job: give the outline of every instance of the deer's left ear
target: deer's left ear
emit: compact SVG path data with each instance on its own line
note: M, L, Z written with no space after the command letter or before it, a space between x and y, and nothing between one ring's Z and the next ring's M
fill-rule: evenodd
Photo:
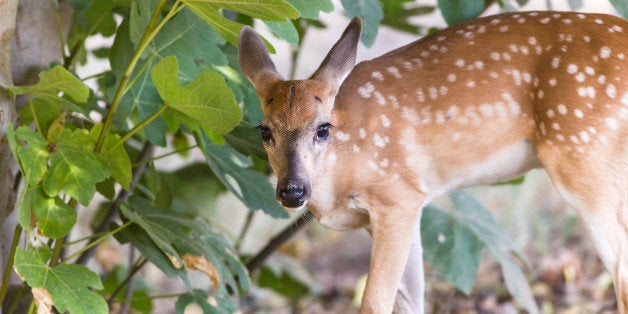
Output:
M337 91L343 79L353 68L355 64L357 49L361 34L362 23L360 17L354 17L340 38L332 48L316 72L312 75L312 79L322 80L328 82L334 91Z
M255 32L250 27L246 26L240 30L238 41L239 55L240 64L244 73L253 84L260 98L264 100L276 82L283 80L281 76L277 71L275 66L271 59L264 43Z

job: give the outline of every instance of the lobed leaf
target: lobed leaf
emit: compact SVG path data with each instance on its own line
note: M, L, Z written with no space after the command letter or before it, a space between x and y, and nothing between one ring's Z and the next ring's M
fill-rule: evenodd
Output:
M107 162L93 152L94 141L87 130L79 129L72 131L65 129L61 134L55 148L50 157L50 166L43 179L43 188L46 193L52 197L57 195L63 191L68 195L74 198L82 204L86 206L88 205L96 191L96 184L104 180L111 175L111 167Z
M40 79L38 83L34 85L25 87L9 87L8 90L13 94L27 94L42 98L51 103L59 103L60 101L59 92L67 95L75 101L81 103L85 103L89 96L89 88L70 72L62 66L58 65L50 70L41 72L39 75Z
M320 0L316 1L302 0L285 0L289 3L300 12L301 17L304 18L316 20L319 18L319 13L320 11L328 13L334 11L334 6L331 0Z
M180 86L177 80L178 64L176 57L170 56L165 58L153 67L151 74L153 82L165 103L171 108L184 114L198 122L202 128L220 133L226 133L232 130L240 121L241 113L233 94L220 75L210 72L202 72L195 80L184 86Z
M182 0L192 11L209 24L228 41L237 47L237 37L240 29L243 25L224 18L220 12L221 9L226 9L244 14L254 18L272 21L281 22L299 17L299 12L287 2L283 0L270 0L266 1L250 0L233 0L229 1L219 0Z
M18 246L15 256L15 266L20 276L24 278L29 285L34 288L45 288L51 296L55 307L62 313L68 311L74 314L87 314L108 313L108 309L107 304L101 296L90 289L102 289L103 287L98 275L82 265L75 264L69 265L64 264L51 267L45 264L50 257L50 249L38 249L30 248L25 250Z
M203 152L210 167L219 180L239 199L251 210L262 210L273 217L280 218L287 218L288 214L284 208L280 206L275 197L274 189L266 177L262 173L250 170L243 166L247 161L244 156L227 146L220 146L213 143L205 137L199 144L202 148Z
M57 196L53 197L49 197L40 186L28 188L25 196L27 207L20 210L25 210L32 211L35 215L40 232L46 237L54 239L63 237L71 231L75 224L77 219L77 212Z

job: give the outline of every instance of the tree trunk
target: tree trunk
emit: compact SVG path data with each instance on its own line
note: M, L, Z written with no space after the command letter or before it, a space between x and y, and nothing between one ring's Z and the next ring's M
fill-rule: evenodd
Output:
M11 85L29 85L37 82L39 72L53 61L61 61L63 56L58 33L54 10L50 0L0 0L0 86L5 87ZM0 277L1 279L9 255L14 229L17 223L16 215L11 215L15 205L16 194L14 190L16 175L18 170L10 151L6 136L6 130L9 124L16 125L17 119L15 99L9 98L4 89L0 87ZM60 1L61 17L64 31L66 35L72 15L71 7L64 1Z
M0 253L0 271L4 271L12 238L4 236L12 233L8 230L5 232L4 228L9 227L4 224L7 217L12 210L14 206L15 197L13 187L15 179L14 164L6 137L6 129L9 124L15 123L16 119L16 115L13 100L9 98L4 89L0 89ZM12 51L12 42L15 32L18 0L0 0L0 85L7 86L13 84L11 55Z

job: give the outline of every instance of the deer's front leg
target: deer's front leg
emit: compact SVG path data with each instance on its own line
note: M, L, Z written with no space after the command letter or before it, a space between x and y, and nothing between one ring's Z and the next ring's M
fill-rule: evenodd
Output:
M422 248L420 224L422 211L420 211L415 223L409 256L404 270L395 300L394 313L415 313L419 314L424 313L424 297L425 285L423 263L423 252Z
M373 240L371 259L366 288L362 302L361 313L367 313L387 314L392 312L394 301L409 255L416 222L419 212L418 208L409 209L407 205L394 207L379 207L370 215L371 229Z

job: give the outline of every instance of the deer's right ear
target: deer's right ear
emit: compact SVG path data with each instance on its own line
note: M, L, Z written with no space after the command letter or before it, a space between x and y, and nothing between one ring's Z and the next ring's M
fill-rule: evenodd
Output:
M244 26L240 31L238 40L239 52L239 62L244 73L253 84L260 98L264 101L274 84L283 79L277 71L275 66L271 59L264 43L255 32L249 26Z

